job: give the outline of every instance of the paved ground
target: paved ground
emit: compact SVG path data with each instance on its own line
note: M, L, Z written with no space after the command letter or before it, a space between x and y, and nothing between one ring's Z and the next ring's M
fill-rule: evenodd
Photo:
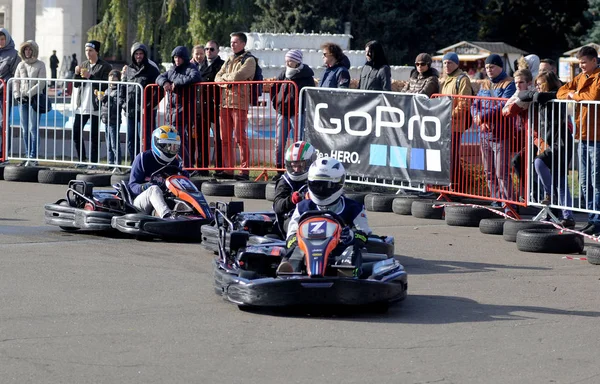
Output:
M599 269L583 261L562 260L561 255L526 254L497 236L483 235L475 228L449 227L442 221L423 220L386 213L369 213L369 220L378 233L395 235L397 254L409 273L409 298L385 314L365 314L323 317L244 312L213 294L211 256L196 244L175 244L67 233L43 224L43 205L64 195L64 186L0 182L0 382L13 383L377 383L600 383L596 354L600 354L598 325L600 321ZM263 201L247 201L247 209L266 209L270 203Z

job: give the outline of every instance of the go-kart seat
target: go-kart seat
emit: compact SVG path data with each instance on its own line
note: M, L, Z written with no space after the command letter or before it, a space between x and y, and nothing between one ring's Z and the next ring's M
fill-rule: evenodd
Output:
M124 200L128 205L133 206L133 202L132 193L126 181L125 180L121 180L119 184L119 188L121 193Z

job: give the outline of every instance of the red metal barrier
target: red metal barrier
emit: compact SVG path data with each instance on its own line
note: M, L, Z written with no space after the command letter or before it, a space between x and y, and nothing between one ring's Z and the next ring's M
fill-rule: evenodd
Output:
M427 190L439 193L448 200L450 196L460 196L500 202L504 203L510 210L514 205L526 206L527 167L526 120L527 109L524 114L509 113L506 109L504 115L502 111L508 99L454 95L438 95L431 97L451 97L453 102L451 151L451 186L429 186Z
M283 155L288 143L297 140L299 136L299 129L294 129L284 141L282 125L288 126L288 121L298 128L298 91L294 82L286 81L240 82L212 83L199 83L177 89L167 94L158 85L150 85L146 87L144 96L149 109L158 111L157 116L144 121L143 138L145 150L150 144L149 137L154 127L170 124L177 128L182 138L182 157L185 169L203 172L220 171L231 173L237 171L242 174L248 174L252 171L259 171L259 175L252 178L267 178L267 173L283 169ZM262 86L263 96L251 96L251 92L256 91L258 86ZM290 94L295 97L284 97Z

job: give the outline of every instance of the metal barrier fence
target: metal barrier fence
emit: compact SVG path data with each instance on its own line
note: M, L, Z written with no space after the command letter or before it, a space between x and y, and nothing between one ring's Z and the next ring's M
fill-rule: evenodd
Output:
M1 141L0 152L0 162L3 162L7 160L7 155L6 157L8 147L6 131L7 121L8 119L5 118L7 112L6 105L6 89L7 91L6 82L2 79L0 79L0 95L1 93L0 102L1 102L0 107L0 137Z
M135 83L60 79L56 88L47 88L48 79L34 78L12 78L7 83L7 98L3 104L8 112L7 126L2 130L6 136L6 159L22 160L23 165L33 165L40 161L58 163L75 164L79 166L121 168L129 168L134 156L142 149L139 137L140 123L144 117L145 111L140 107L143 99L143 88Z
M429 186L428 191L440 193L443 197L459 196L501 202L510 209L515 205L525 206L527 202L527 169L525 162L527 158L526 131L525 119L521 116L503 110L508 99L455 95L438 95L432 97L447 97L453 99L451 153L451 186Z
M184 167L189 170L204 172L211 170L231 173L238 171L243 174L247 174L251 171L260 171L263 177L270 171L284 170L283 158L286 146L299 138L297 106L298 92L295 82L289 81L245 81L243 82L199 83L183 87L177 87L171 92L165 93L163 89L157 85L148 85L145 90L145 104L157 109L156 126L168 124L176 126L182 138L182 156ZM153 131L145 127L144 132L146 137ZM257 87L262 87L262 96L258 96ZM149 145L148 139L144 139L145 147Z

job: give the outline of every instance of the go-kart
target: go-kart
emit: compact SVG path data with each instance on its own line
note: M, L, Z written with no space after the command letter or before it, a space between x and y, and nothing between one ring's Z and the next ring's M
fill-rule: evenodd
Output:
M175 218L163 218L137 211L119 216L114 216L111 220L111 226L121 232L141 238L159 237L172 239L201 240L201 226L213 222L213 212L202 194L197 188L186 176L180 174L170 175L167 171L182 172L179 168L169 165L154 172L150 179L152 183L158 185L163 192L165 201L175 214ZM126 204L133 207L133 201L132 194L127 183L123 180L120 185L120 191Z
M258 237L250 237L247 231L235 231L230 234L230 246L225 248L223 240L227 232L227 225L219 226L219 254L214 263L214 290L227 300L243 307L269 307L345 305L349 306L382 305L386 308L391 303L405 299L407 292L407 274L399 262L386 254L369 253L364 248L356 250L353 244L345 242L342 235L347 227L336 213L317 211L308 211L301 218L297 234L298 244L289 259L294 267L294 272L278 272L277 268L286 252L284 242L271 239L271 243ZM215 210L215 216L221 215L220 210ZM217 223L222 221L216 216Z
M137 211L133 206L126 204L119 189L94 191L92 183L78 180L71 180L68 184L65 199L61 199L54 203L45 205L45 222L51 225L55 225L66 231L75 231L79 229L97 231L105 231L112 230L111 221L113 217L135 212Z

